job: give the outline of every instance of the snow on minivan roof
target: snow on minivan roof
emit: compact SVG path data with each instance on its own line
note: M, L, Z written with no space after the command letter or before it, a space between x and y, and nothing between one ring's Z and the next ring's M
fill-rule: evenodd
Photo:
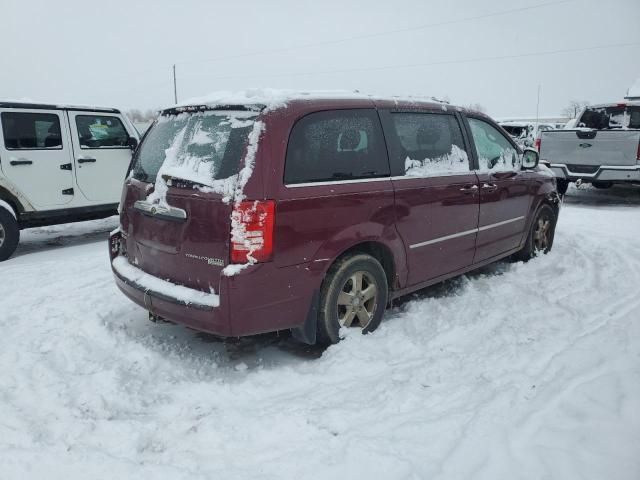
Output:
M247 107L254 106L260 109L272 110L286 106L290 102L304 100L312 101L321 100L364 100L439 104L446 110L448 103L434 97L418 96L387 96L367 94L358 91L338 90L318 90L314 91L286 90L265 88L263 89L250 89L242 91L224 91L214 92L204 96L192 98L181 102L175 105L164 108L163 112L167 113L191 107L203 107L214 108L218 106L243 106Z

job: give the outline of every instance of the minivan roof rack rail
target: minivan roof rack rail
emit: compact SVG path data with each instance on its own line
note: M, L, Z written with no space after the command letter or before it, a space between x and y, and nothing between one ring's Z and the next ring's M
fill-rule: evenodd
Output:
M254 111L259 112L265 109L267 105L253 104L247 105L193 105L172 107L164 109L161 113L163 115L173 115L181 113L218 110L225 111Z

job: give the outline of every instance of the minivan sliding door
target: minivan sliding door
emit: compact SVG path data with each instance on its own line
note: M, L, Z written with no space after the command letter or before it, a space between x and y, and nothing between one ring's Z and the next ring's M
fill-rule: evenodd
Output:
M405 244L409 269L408 285L414 285L458 271L472 265L474 254L479 211L478 180L471 166L460 124L455 114L446 112L382 111L381 115L389 150L395 194L396 226Z

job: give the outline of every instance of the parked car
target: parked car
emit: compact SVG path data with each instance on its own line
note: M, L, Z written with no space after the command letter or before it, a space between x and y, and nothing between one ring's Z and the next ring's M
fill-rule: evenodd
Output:
M138 140L136 131L118 110L109 108L80 107L8 102L0 102L0 262L10 257L18 245L20 232L23 228L99 218L116 214L122 186L131 156L131 149L136 147Z
M380 324L386 305L395 298L512 255L525 260L552 247L559 206L553 174L538 165L538 153L530 148L523 153L487 115L436 103L351 96L291 95L277 101L238 95L165 110L146 135L136 153L122 194L119 230L109 237L112 268L117 285L126 296L150 312L151 319L162 318L221 336L241 336L288 329L302 342L327 344L338 341L340 327L357 327L368 333Z
M590 183L597 188L607 188L616 183L640 183L640 102L630 102L596 105L587 108L563 130L552 130L543 132L540 149L541 161L547 162L558 179L558 188L561 194L565 193L570 182Z
M538 144L537 140L543 131L551 130L556 128L555 124L547 123L524 122L510 121L506 121L498 123L506 131L521 148L532 147L537 148Z

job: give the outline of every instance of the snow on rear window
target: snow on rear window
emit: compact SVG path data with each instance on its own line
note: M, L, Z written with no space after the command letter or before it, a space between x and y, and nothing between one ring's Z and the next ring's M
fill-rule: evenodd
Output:
M163 202L168 185L176 183L188 183L195 188L222 194L227 201L238 189L238 176L246 183L246 169L239 164L250 135L258 122L255 122L256 112L248 111L205 111L194 113L183 113L161 116L143 142L137 155L132 174L138 180L155 183L155 191L150 195L149 200Z

